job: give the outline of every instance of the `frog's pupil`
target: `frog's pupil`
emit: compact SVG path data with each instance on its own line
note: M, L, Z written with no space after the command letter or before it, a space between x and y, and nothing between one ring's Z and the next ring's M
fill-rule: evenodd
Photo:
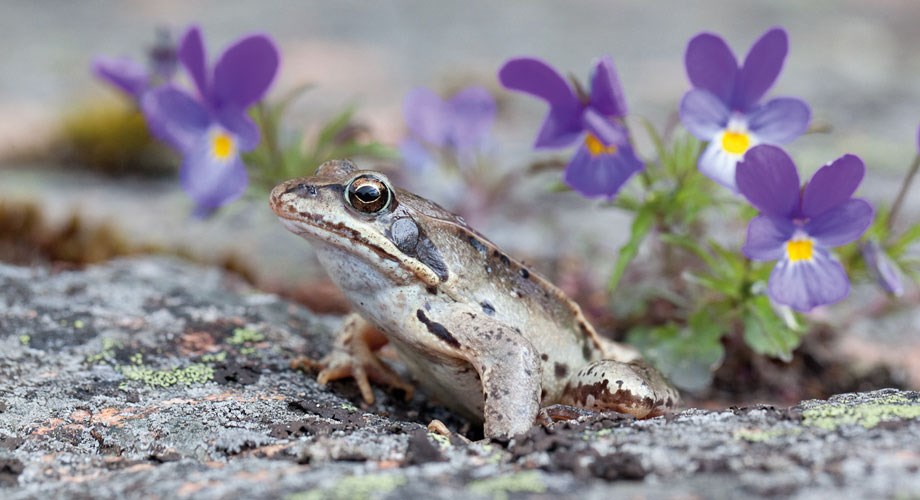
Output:
M355 190L355 194L362 202L366 203L370 203L380 198L380 190L375 186L369 184L365 184L360 186Z

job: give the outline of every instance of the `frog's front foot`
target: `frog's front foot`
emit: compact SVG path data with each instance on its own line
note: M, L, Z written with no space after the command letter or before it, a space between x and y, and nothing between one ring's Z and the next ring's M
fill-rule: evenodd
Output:
M569 379L561 399L561 403L597 411L607 411L611 410L632 415L638 418L649 418L665 414L676 408L679 403L679 394L657 370L642 360L637 360L625 363L612 360L600 360L582 369Z
M375 351L386 343L385 337L373 326L357 314L351 314L345 318L332 351L319 362L304 358L292 361L291 368L314 371L318 370L317 381L321 386L333 381L346 378L353 378L358 386L365 404L372 404L375 400L370 381L403 391L407 400L412 398L414 388L404 380L378 357Z

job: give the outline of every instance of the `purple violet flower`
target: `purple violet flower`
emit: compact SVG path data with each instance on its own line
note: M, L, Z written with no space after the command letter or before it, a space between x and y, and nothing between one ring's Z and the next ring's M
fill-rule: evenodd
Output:
M629 178L645 166L636 156L630 144L627 131L620 121L627 113L625 100L611 57L602 57L596 61L591 78L590 94L586 96L576 90L554 69L542 60L531 58L516 58L505 63L499 72L499 79L506 88L530 94L546 101L550 108L535 142L535 148L562 148L580 141L580 147L565 168L564 180L571 188L587 197L613 198Z
M433 161L427 147L446 151L453 155L461 166L470 162L483 147L487 140L496 115L496 102L487 89L477 86L470 86L459 91L446 101L427 88L416 88L408 93L404 102L404 117L412 135L401 144L400 149L408 166L416 170L420 170Z
M690 40L685 57L685 65L689 79L694 88L685 94L680 105L680 118L686 128L696 137L710 143L699 159L698 167L702 173L722 185L736 191L735 176L736 165L749 149L759 144L786 144L806 131L810 120L810 110L806 103L796 98L774 98L760 105L760 100L778 77L788 51L788 36L783 28L772 28L755 42L740 67L724 39L714 34L702 33Z
M849 293L849 281L843 268L828 249L854 241L862 235L872 222L873 208L865 200L851 198L862 179L865 168L861 159L852 155L845 155L818 170L804 188L800 188L799 176L792 160L781 148L761 144L749 150L738 165L736 176L738 189L761 214L753 219L748 226L747 238L742 250L748 258L759 261L780 260L769 277L768 294L774 301L804 312L817 306L837 302Z
M205 215L243 194L248 183L248 177L239 153L253 149L259 143L259 129L246 113L247 109L263 97L272 83L279 65L279 53L271 39L260 34L243 37L228 47L221 55L211 71L207 69L205 51L200 29L195 25L184 34L179 49L179 61L192 78L197 94L193 95L171 83L145 93L141 101L142 109L154 134L182 153L183 161L180 171L180 180L183 188L195 202L197 215Z

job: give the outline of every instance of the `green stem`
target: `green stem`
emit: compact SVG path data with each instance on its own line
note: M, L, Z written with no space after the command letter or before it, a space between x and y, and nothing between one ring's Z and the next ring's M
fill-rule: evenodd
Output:
M277 140L277 135L276 124L272 122L268 109L264 102L259 102L257 106L257 110L264 143L270 159L271 164L271 170L277 173L281 173L286 175L287 171L283 155L281 154ZM273 179L273 181L279 181L283 179Z
M889 234L890 234L894 226L895 221L899 213L908 190L920 166L920 153L914 159L911 165L903 183L889 213L887 221L887 227Z

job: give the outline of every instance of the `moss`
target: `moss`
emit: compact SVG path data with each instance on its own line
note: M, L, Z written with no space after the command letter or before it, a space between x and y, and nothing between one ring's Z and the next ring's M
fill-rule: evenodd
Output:
M381 497L406 483L406 477L393 474L374 474L376 475L356 476L347 477L338 481L336 485L330 488L312 490L288 495L287 500L349 500L353 499L358 500Z
M214 370L211 366L201 363L195 363L183 368L167 369L158 370L148 367L136 365L120 366L116 368L128 381L138 381L150 387L168 387L179 384L185 385L202 384L213 380Z
M876 426L883 421L920 418L920 401L915 397L909 397L904 393L896 393L882 396L876 399L864 402L855 402L849 399L832 400L804 410L802 414L804 425L830 430L834 430L843 425L859 425L868 429Z
M111 360L115 358L115 350L117 343L113 340L109 338L102 338L102 349L99 353L88 356L85 360L86 363L92 364L107 360Z
M543 482L539 473L535 471L527 471L505 476L501 476L469 482L468 488L470 492L481 495L487 495L496 500L504 500L508 498L510 493L546 493L546 486Z
M247 343L256 343L265 340L264 335L252 329L246 328L236 328L233 332L233 336L226 341L232 345L241 345Z
M31 338L29 335L20 335L19 340L20 344L24 346L28 346L30 342Z

